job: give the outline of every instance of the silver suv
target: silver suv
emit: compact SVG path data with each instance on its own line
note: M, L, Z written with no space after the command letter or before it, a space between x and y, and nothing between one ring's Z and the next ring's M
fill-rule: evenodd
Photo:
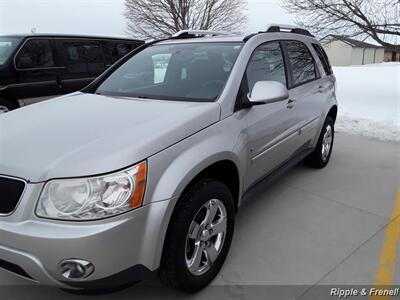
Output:
M324 50L307 30L272 25L267 31L247 36L238 36L221 32L183 31L168 39L143 45L122 59L82 91L0 115L0 267L33 281L72 290L100 289L126 285L156 270L165 284L193 293L209 284L220 270L228 253L233 235L235 214L254 184L268 181L285 169L303 160L312 167L322 168L327 165L332 151L337 105L335 94L335 78Z

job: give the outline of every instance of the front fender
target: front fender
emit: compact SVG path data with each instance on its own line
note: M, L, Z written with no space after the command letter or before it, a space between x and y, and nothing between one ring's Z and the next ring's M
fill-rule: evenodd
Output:
M144 205L169 199L168 206L165 212L157 237L153 238L157 240L156 252L154 258L153 266L159 266L161 259L165 238L172 214L181 194L191 181L200 173L209 166L222 160L230 160L235 164L238 170L240 183L239 190L239 195L241 195L245 175L247 168L246 151L244 147L245 143L241 140L247 137L246 128L240 118L233 116L221 121L170 147L154 155L148 159L148 179Z
M225 126L222 121L212 126L149 158L148 163L149 172L145 203L158 202L166 199L170 199L180 195L190 182L200 173L209 166L217 162L224 160L232 161L237 167L240 177L240 185L239 190L241 190L243 181L243 175L247 169L245 157L245 150L235 147L238 143L238 138L244 136L239 134L240 131L220 129Z

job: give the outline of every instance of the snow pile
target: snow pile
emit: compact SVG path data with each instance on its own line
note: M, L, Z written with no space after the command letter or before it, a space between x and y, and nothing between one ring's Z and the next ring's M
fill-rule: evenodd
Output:
M400 63L384 63L380 64L362 66L334 67L334 72L337 79L337 96L339 104L339 110L336 130L355 134L377 138L381 140L388 141L400 142Z

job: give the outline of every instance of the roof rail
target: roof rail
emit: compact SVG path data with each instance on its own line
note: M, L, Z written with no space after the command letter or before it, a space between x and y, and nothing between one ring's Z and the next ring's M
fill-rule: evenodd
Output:
M268 28L266 32L284 32L298 34L314 37L308 30L291 25L279 24L271 24Z
M231 35L231 33L227 32L220 31L200 30L182 30L172 35L172 38L176 39L180 39L197 37L212 36Z

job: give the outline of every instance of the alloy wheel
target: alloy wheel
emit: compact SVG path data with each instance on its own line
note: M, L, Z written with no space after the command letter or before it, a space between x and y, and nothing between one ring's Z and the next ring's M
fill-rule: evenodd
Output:
M329 157L332 145L333 139L333 132L332 127L331 125L327 125L323 138L322 145L322 157L323 161L326 161Z
M227 227L227 214L225 206L222 201L215 199L211 199L204 204L199 210L192 221L187 235L185 252L186 258L186 265L188 269L193 275L200 276L208 272L212 268L222 249L224 244Z

